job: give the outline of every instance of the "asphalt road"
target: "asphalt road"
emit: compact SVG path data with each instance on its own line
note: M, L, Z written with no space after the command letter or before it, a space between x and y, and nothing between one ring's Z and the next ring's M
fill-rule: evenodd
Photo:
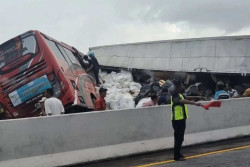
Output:
M250 148L246 148L246 149L237 150L225 152L224 153L214 154L196 158L194 158L184 161L173 162L167 163L160 165L156 165L154 166L161 167L181 167L179 166L188 167L195 167L193 166L202 167L249 167L250 165Z
M173 150L168 150L140 155L122 158L113 160L101 161L93 163L85 164L72 165L71 167L131 167L129 166L138 167L180 167L178 166L185 167L189 167L193 166L202 167L245 167L250 166L250 137L244 137L246 138L235 139L222 141L214 143L211 143L189 147L187 147L182 149L183 154L186 156L187 160L185 161L177 161L179 162L173 160Z

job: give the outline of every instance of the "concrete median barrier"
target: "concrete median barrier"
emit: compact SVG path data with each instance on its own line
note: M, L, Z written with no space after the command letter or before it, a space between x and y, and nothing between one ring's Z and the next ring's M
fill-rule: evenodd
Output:
M1 134L0 141L0 166L58 166L92 161L129 155L170 148L173 148L173 132L170 117L170 106L158 106L160 107L144 108L125 110L109 111L86 113L58 116L21 119L0 121L0 130ZM189 113L190 117L187 121L187 127L184 145L191 145L247 135L250 135L250 112L249 108L250 102L250 97L243 99L223 100L221 108L212 108L207 111L200 107L193 106L189 106Z

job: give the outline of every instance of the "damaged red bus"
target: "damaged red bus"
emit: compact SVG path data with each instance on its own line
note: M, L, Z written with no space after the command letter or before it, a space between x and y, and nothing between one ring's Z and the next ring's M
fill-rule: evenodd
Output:
M42 97L44 91L49 88L53 88L55 97L59 98L62 102L66 110L66 113L74 112L89 111L94 109L93 100L96 96L95 85L95 80L84 71L80 57L82 54L72 47L64 43L58 41L38 31L29 31L12 39L0 45L0 111L5 119L31 117L38 116L41 114L39 101Z

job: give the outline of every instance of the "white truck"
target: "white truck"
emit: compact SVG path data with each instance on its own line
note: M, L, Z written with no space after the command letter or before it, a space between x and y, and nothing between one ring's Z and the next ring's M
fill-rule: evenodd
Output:
M222 37L197 38L189 39L184 39L170 40L146 42L122 44L93 47L89 49L94 52L101 65L108 67L115 67L131 69L143 69L161 71L191 72L227 73L233 73L247 75L250 71L250 36L226 36Z

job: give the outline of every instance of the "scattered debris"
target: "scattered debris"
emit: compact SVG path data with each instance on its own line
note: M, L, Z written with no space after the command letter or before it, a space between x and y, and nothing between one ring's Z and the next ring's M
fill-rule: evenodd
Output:
M116 72L112 72L108 74L107 72L103 72L100 74L102 79L104 80L104 84L102 85L103 87L108 89L107 94L106 100L107 104L107 107L112 110L134 108L135 106L134 97L136 97L139 93L141 88L141 84L134 82L133 78L131 73L127 71L122 71L118 73Z

